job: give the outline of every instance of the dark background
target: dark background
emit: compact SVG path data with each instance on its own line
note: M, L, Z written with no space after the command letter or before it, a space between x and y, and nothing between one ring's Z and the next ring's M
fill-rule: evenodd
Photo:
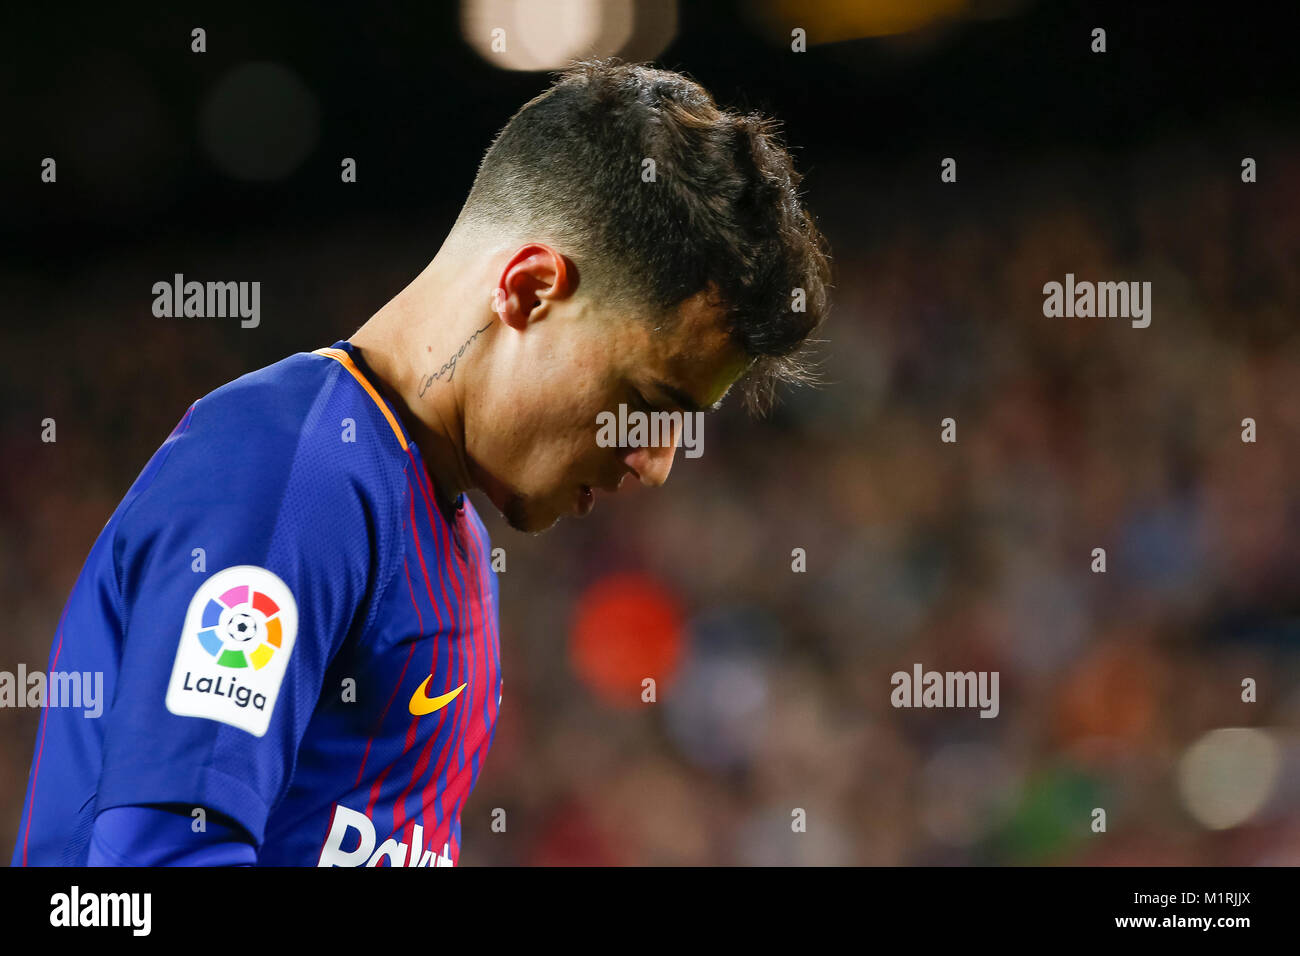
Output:
M789 395L765 422L730 407L708 421L704 457L679 460L665 489L633 492L537 539L512 533L478 500L509 566L501 581L504 700L496 741L464 817L465 863L1300 863L1298 535L1300 208L1295 39L1268 4L918 3L683 3L656 64L690 72L724 104L776 114L805 174L806 199L833 246L837 306L821 335L825 386ZM436 253L492 136L549 78L497 68L465 43L457 3L320 8L229 3L156 11L26 5L3 13L0 302L7 366L0 404L0 670L43 669L62 605L94 538L137 473L192 401L237 375L348 336ZM889 675L917 662L929 669L1000 671L1001 714L891 708ZM1152 327L1117 319L1044 318L1042 285L1072 272L1080 279L1152 281ZM151 285L174 275L262 282L262 320L154 318ZM0 710L0 848L14 840L38 714ZM248 62L279 63L298 84L220 98L223 82ZM869 36L870 12L954 10L895 36ZM293 154L302 156L261 182L242 178L221 156L253 162ZM661 675L659 703L641 705L634 691L646 670ZM644 33L673 5L640 4ZM808 52L790 52L789 28L807 25ZM940 419L958 420L958 443L939 443ZM341 157L357 158L358 183L340 183ZM939 161L957 158L958 183L940 183ZM58 159L58 184L39 181L43 157ZM1089 52L1092 27L1107 29L1108 53ZM208 53L190 53L192 27L207 29ZM1092 548L1107 548L1107 574L1090 573ZM1259 681L1258 703L1240 701L1242 678ZM494 807L508 811L507 834L488 830ZM1244 156L1257 159L1259 182L1241 183ZM791 573L793 547L807 549L808 573ZM790 832L791 809L807 811L808 833ZM1092 808L1107 808L1107 833L1091 832ZM45 417L57 420L58 442L40 442ZM1246 416L1259 424L1256 444L1239 438ZM608 634L596 655L576 634Z

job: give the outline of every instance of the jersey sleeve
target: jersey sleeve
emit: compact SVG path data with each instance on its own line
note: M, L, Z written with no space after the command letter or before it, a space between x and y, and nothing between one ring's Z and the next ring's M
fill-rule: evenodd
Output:
M201 828L190 810L184 807L152 806L124 806L110 808L99 814L94 823L88 850L87 866L99 867L146 866L249 866L256 864L256 851L243 829L215 813L204 817Z
M337 428L312 425L334 417L325 395L300 411L266 406L259 415L239 401L202 399L192 410L188 427L164 446L165 458L122 515L113 543L122 651L111 706L102 718L103 760L96 811L122 806L170 804L205 809L235 821L261 846L269 813L287 788L303 733L322 693L326 672L349 636L360 638L383 571L383 504L366 475L363 447L342 442Z

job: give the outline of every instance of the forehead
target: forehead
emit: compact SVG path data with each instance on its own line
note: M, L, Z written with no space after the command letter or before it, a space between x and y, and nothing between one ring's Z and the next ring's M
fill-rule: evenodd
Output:
M751 364L751 360L733 340L723 307L708 292L701 292L684 301L673 316L659 324L641 322L645 361L642 373L688 393L700 406L707 408L718 402L732 385Z

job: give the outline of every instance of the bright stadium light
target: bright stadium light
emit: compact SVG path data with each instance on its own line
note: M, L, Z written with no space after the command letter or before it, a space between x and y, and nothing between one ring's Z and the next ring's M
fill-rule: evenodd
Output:
M461 7L461 27L465 40L484 60L505 70L540 71L561 68L578 57L618 55L637 60L654 58L671 41L676 31L676 6L669 0L484 0L463 0Z
M1281 760L1280 747L1266 731L1252 728L1223 728L1206 733L1184 753L1179 765L1178 776L1182 799L1190 814L1205 827L1215 830L1228 829L1245 823L1267 804L1277 782Z
M990 3L976 4L968 0L763 0L741 5L741 10L772 39L784 43L791 42L793 29L802 30L808 46L862 39L900 36L967 19L991 19L1011 15L1024 5L1024 0L998 0Z

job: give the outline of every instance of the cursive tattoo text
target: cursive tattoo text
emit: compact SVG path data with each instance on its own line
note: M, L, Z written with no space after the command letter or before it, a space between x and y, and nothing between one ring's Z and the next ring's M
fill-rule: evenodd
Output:
M440 380L451 381L454 376L458 361L472 343L494 323L489 322L470 336L462 345L437 371L425 377L422 381L418 394L421 398L435 380Z

